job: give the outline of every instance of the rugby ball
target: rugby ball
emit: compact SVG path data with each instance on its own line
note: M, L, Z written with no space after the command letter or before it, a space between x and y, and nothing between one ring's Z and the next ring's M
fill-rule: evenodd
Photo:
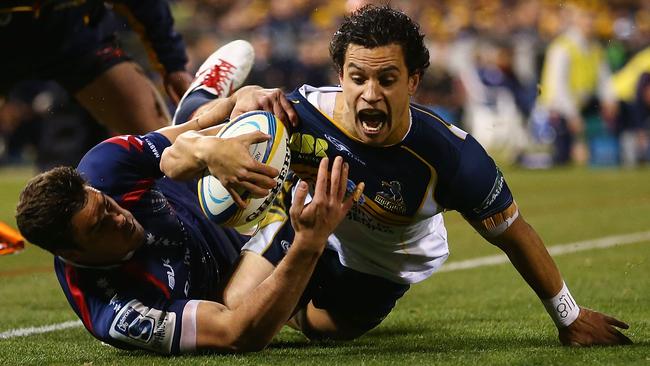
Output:
M206 216L213 222L220 225L245 229L250 228L263 219L282 186L289 170L290 156L288 133L283 123L271 113L263 111L252 111L242 115L225 125L216 136L223 138L229 138L256 131L260 131L272 136L269 140L251 145L249 150L250 154L255 160L278 169L280 173L276 179L276 184L267 197L253 198L249 192L243 190L238 192L247 205L245 209L239 208L229 193L216 177L212 176L207 169L198 182L198 197L201 208Z

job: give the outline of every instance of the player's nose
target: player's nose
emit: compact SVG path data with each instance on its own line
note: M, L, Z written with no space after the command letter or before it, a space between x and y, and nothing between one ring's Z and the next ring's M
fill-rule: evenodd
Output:
M378 82L373 80L368 80L368 82L364 84L364 89L362 95L362 99L371 105L377 103L381 98L380 86Z

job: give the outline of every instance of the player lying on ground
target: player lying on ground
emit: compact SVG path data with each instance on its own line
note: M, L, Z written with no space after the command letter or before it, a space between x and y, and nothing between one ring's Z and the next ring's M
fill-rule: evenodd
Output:
M429 109L409 102L429 64L429 55L418 26L404 14L387 7L366 6L354 13L336 32L330 46L331 55L339 73L340 87L315 88L307 85L286 96L291 106L279 90L259 91L237 101L232 114L262 107L293 120L297 113L300 122L291 137L292 169L303 179L313 179L321 156L341 156L350 164L351 180L366 182L364 203L353 208L330 238L301 304L306 304L293 319L293 324L311 338L354 338L378 325L412 284L426 279L441 266L449 254L442 212L456 209L484 238L504 251L520 274L542 301L558 329L561 342L566 345L623 344L632 342L614 327L629 328L624 322L576 304L538 234L524 219L499 169L474 138L443 120ZM268 217L262 228L248 244L225 295L226 304L235 306L243 301L248 291L274 272L294 234L286 210L291 204L292 191L289 186L284 195L279 197L275 215ZM163 169L169 176L182 176L187 172L198 172L205 168L205 161L186 159L193 147L206 138L193 134L180 136L167 153L169 159ZM201 92L188 94L188 106L208 105L216 96ZM184 109L178 112L189 117L193 111Z
M330 234L353 204L352 197L344 199L349 167L340 158L333 160L332 171L328 173L328 159L323 159L319 169L314 198L308 205L294 204L290 212L296 233L292 247L272 275L252 289L239 307L228 307L221 304L221 293L242 247L248 238L231 229L218 227L206 218L199 207L195 182L177 182L164 177L159 168L161 155L180 133L193 129L200 130L226 118L237 98L247 91L220 99L207 114L184 125L165 128L142 136L118 136L103 142L87 153L76 170L69 168L56 168L31 179L21 194L16 217L19 229L29 241L53 253L57 277L70 304L89 332L98 339L117 347L130 349L139 348L172 354L204 349L223 351L249 351L263 349L290 317ZM231 187L250 188L257 196L266 196L275 183L276 169L255 162L248 153L248 144L268 139L267 135L256 133L229 139L212 138L209 146L218 156L210 160L215 174L235 183ZM237 56L229 62L239 67L249 61L247 70L230 75L239 86L250 69L250 60L238 60L240 49L227 46L227 52L220 57ZM307 184L298 186L297 201L307 196ZM231 176L231 172L243 172L248 178L241 179ZM201 132L206 135L214 135L215 127ZM229 88L234 80L224 80Z

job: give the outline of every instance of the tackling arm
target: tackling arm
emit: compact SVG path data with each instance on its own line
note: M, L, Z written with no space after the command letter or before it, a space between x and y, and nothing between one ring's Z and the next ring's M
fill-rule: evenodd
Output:
M318 260L326 245L328 237L344 217L351 207L355 198L360 196L363 190L364 184L360 182L354 194L344 200L348 175L348 166L338 156L334 162L330 179L328 172L328 158L323 158L320 164L313 200L307 205L304 204L308 191L307 183L302 182L297 186L295 200L289 212L296 235L287 255L269 277L247 295L232 310L221 304L204 302L199 305L196 318L197 330L197 348L210 348L228 351L253 351L263 349L288 320L305 288Z

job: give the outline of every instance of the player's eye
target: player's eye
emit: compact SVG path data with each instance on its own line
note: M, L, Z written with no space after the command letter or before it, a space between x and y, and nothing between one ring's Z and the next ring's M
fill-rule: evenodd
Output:
M357 75L353 75L352 74L351 79L354 83L358 85L362 85L365 81L365 78L362 77Z
M387 87L395 83L397 79L391 76L392 77L383 77L379 79L380 85Z

